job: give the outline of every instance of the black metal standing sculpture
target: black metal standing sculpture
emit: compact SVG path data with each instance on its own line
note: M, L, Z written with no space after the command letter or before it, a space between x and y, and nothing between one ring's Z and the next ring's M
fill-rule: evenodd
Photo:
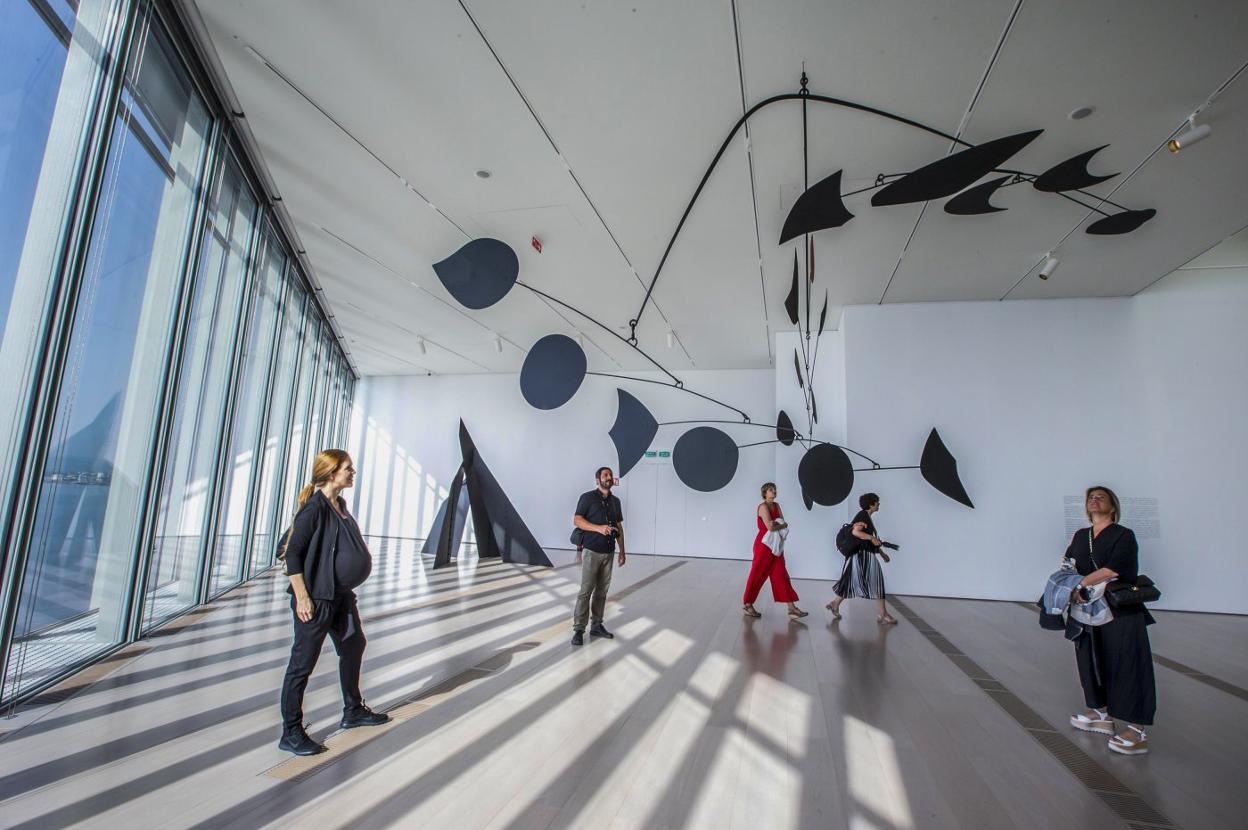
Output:
M463 462L452 478L448 496L440 507L422 551L435 553L433 569L445 567L457 558L468 514L471 514L480 558L501 558L503 562L551 567L551 562L481 457L462 420L458 429Z
M819 343L827 322L828 300L826 291L816 329L811 320L815 273L813 234L839 228L854 218L843 199L872 190L871 207L882 207L948 198L943 209L953 216L976 216L1004 212L989 200L1006 187L1030 182L1037 192L1051 193L1102 216L1084 230L1093 236L1133 232L1156 214L1153 209L1133 210L1084 190L1114 176L1091 175L1086 165L1100 148L1086 151L1037 174L1003 167L1007 160L1040 136L1043 130L1024 131L977 145L911 119L848 100L812 94L803 71L798 92L773 96L755 104L733 126L698 184L663 253L626 337L583 311L518 279L518 259L507 244L493 239L474 239L433 267L448 293L467 308L480 309L495 304L517 285L576 314L634 350L668 378L664 381L588 371L584 351L576 341L557 333L541 338L528 353L521 374L521 392L533 407L545 410L557 408L572 398L589 375L652 384L694 395L737 414L741 421L701 420L659 423L638 399L619 388L617 417L610 433L617 450L621 474L627 473L644 454L659 427L680 423L699 424L679 437L672 454L676 475L691 489L713 492L732 480L741 448L775 443L806 448L798 470L806 507L841 503L853 489L855 473L918 468L925 480L941 493L969 507L974 507L958 476L956 461L934 428L930 432L919 465L886 467L857 451L812 438L819 421L813 382ZM800 334L793 364L804 397L807 419L805 435L796 429L789 415L780 410L775 424L754 423L743 409L691 389L638 345L637 330L668 257L700 194L739 130L761 109L786 101L801 102L804 190L788 213L779 236L780 245L802 237L794 252L792 284L785 302L786 313ZM963 148L906 174L878 174L873 185L843 194L841 170L810 186L807 108L813 103L859 110L930 133ZM776 439L740 445L712 423L775 429ZM869 467L854 468L847 452L867 461ZM1098 199L1093 206L1072 193ZM989 174L1000 174L978 185ZM1118 210L1108 214L1101 206Z

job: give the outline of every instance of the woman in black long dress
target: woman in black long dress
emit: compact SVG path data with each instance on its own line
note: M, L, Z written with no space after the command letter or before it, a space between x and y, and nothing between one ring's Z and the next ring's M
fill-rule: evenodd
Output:
M877 535L872 516L880 508L880 497L874 493L866 493L859 497L860 510L852 520L852 534L861 541L858 550L846 558L842 574L833 589L837 597L825 606L837 620L840 616L839 608L844 600L850 598L867 598L876 600L878 604L877 623L884 625L896 624L897 620L888 613L885 602L886 594L882 569L876 557L881 557L887 563L890 557L881 550L881 541Z
M1088 710L1071 717L1071 725L1080 730L1111 735L1108 749L1126 755L1145 754L1149 748L1144 727L1152 725L1157 704L1151 650L1146 627L1155 621L1143 604L1114 610L1112 622L1088 628L1075 641L1077 667ZM1121 514L1120 501L1110 488L1095 485L1086 491L1086 511L1092 525L1075 533L1065 555L1074 561L1077 572L1083 576L1080 586L1088 588L1115 580L1134 582L1138 575L1138 545L1133 531L1117 523ZM1123 728L1115 733L1115 719L1125 722ZM1082 600L1076 591L1076 601Z

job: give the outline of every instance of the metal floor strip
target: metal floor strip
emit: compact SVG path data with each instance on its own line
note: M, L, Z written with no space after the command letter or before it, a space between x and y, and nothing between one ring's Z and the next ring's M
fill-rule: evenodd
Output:
M969 677L1006 713L1055 759L1129 827L1140 830L1178 830L1178 826L1122 782L1005 686L957 648L904 602L893 595L887 600L951 661Z

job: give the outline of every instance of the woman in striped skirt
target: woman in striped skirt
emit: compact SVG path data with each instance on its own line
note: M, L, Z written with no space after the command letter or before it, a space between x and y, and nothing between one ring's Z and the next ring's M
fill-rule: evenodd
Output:
M878 605L877 623L887 625L896 624L897 620L888 613L885 604L885 588L882 569L877 557L882 557L885 562L889 562L889 556L881 550L881 541L877 535L872 516L880 507L880 497L873 493L866 493L859 497L860 510L852 521L852 534L861 541L858 550L853 554L846 557L842 575L834 587L836 598L825 606L837 620L841 617L839 610L841 603L847 598L867 598L876 600Z

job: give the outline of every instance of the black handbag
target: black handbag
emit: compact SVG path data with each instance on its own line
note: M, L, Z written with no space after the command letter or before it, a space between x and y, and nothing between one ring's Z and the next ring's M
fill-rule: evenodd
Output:
M1161 597L1161 593L1151 578L1140 573L1134 582L1122 580L1113 580L1106 587L1104 596L1112 612L1129 610L1146 603L1156 601ZM1093 555L1093 532L1090 527L1088 531L1089 549L1089 557L1095 570L1100 568Z
M577 548L583 547L583 543L584 531L578 527L574 527L570 536L570 542Z

